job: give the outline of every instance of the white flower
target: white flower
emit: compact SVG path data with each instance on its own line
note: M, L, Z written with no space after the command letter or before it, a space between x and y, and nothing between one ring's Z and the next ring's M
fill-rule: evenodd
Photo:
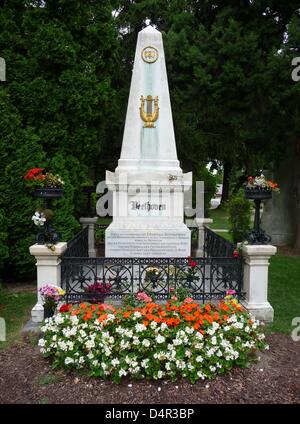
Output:
M65 360L65 365L67 365L73 363L74 363L74 359L69 357L68 356Z
M158 326L157 325L156 321L152 321L150 325L151 328L154 329Z
M89 350L90 350L95 347L95 343L93 339L92 341L91 339L85 342L86 349L87 348Z
M200 355L196 357L196 362L200 362L199 363L203 362L203 357Z
M111 364L115 367L120 364L119 360L116 358L114 358L111 362Z
M150 345L150 341L148 339L144 339L142 342L142 345L146 347L149 347Z
M38 346L43 347L45 346L45 340L44 339L40 339L38 343Z
M164 342L165 341L165 337L160 335L158 335L155 340L156 340L156 342L160 344Z
M157 374L157 378L160 379L162 378L164 374L163 371L159 370Z
M214 335L211 339L211 343L214 345L218 344L217 343L216 335L215 337Z
M79 321L77 316L75 315L74 315L70 317L70 320L73 325L77 325Z
M198 371L197 374L197 376L203 380L204 378L205 380L205 375L200 371Z
M186 350L185 352L185 356L190 357L191 357L192 353L190 350Z
M138 337L134 336L133 339L132 343L135 345L139 345L140 343L140 339Z
M141 366L145 368L145 369L149 367L148 366L149 359L147 359L149 358L145 359L141 362Z
M146 330L148 328L143 324L136 324L135 327L136 332L141 332Z
M57 314L59 315L56 315L54 319L55 323L55 324L59 325L63 323L64 321L64 319L62 315L61 314Z
M120 369L119 371L119 375L120 377L128 375L127 374L127 373L124 369Z
M163 322L161 325L161 330L163 331L168 328L168 325L167 324Z
M133 316L136 318L140 318L142 316L140 312L136 311L137 312L134 312Z
M33 214L32 219L35 225L39 226L43 226L46 221L46 218L44 214L42 213L40 213L36 211L34 215Z

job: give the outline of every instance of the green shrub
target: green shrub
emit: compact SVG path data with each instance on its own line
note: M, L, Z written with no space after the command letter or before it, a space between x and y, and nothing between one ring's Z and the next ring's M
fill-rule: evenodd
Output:
M7 228L8 221L6 217L5 216L4 210L0 209L0 291L1 289L1 276L5 259L7 259L8 255L8 248L7 241L8 237Z
M229 214L229 231L232 236L234 244L236 243L244 241L246 233L250 228L251 204L249 201L244 198L243 190L241 190L229 200L227 205Z

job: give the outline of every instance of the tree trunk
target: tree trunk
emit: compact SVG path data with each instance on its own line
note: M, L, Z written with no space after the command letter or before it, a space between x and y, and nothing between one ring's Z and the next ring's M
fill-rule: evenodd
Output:
M224 164L223 184L222 191L221 204L223 205L229 198L229 181L232 169L232 165L229 161L225 161Z
M297 160L295 161L296 169L296 179L295 183L296 201L296 232L295 249L297 254L300 254L300 139L298 139L296 143L296 154Z

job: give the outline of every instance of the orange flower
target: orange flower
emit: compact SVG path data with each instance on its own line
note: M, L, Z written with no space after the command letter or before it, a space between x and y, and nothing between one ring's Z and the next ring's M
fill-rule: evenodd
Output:
M205 309L208 313L209 312L211 311L211 307L208 303L205 307Z
M131 311L127 311L123 313L123 317L125 318L129 318L131 316L132 312Z
M91 311L89 311L83 316L83 320L86 321L92 318L93 315Z
M78 306L82 309L86 309L87 305L84 303L82 303Z
M101 315L98 319L98 320L100 323L104 321L106 318L107 320L108 314L105 314Z

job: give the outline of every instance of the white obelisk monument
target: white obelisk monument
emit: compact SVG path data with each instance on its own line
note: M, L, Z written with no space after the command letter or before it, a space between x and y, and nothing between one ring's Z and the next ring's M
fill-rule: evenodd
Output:
M152 25L139 32L136 50L120 160L114 173L106 171L106 183L109 189L113 191L113 221L107 229L105 237L105 257L186 257L190 255L190 231L184 223L184 191L190 189L192 182L192 173L183 174L177 156L166 68L162 36Z

